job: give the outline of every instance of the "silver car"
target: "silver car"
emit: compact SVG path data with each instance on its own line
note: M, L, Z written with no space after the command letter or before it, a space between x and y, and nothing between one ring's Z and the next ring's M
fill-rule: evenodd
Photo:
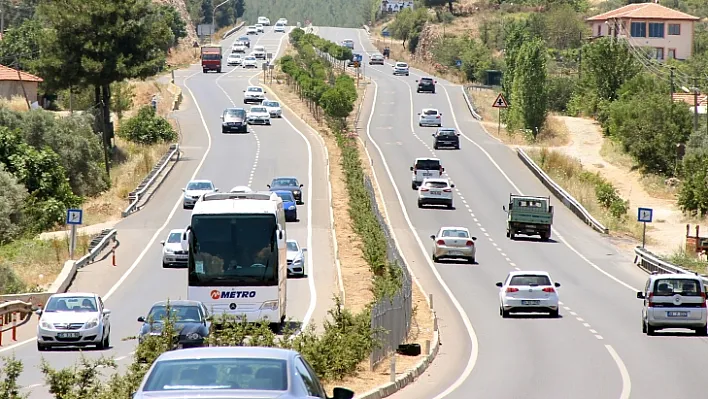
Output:
M161 245L163 246L162 253L162 268L175 267L187 267L188 259L188 251L183 250L181 243L182 234L184 233L185 229L172 229L170 232L166 241L161 241Z
M476 251L475 242L477 238L470 235L469 229L463 227L442 227L436 235L429 236L434 241L432 259L435 263L442 259L465 259L470 263L476 263Z
M282 111L280 103L278 101L268 100L264 100L261 104L262 106L266 107L269 113L271 118L282 118Z
M690 274L650 274L643 291L637 292L637 298L643 300L642 317L642 331L648 335L655 335L658 330L678 328L685 329L692 329L699 336L708 336L708 319L705 286L702 277Z
M62 293L52 295L47 302L45 308L35 311L40 316L37 331L37 347L39 351L44 351L53 347L80 346L94 345L99 349L105 349L110 348L110 310L105 309L102 299L98 295L91 293Z
M208 347L204 348L193 348L166 352L158 357L147 372L132 399L158 398L165 399L203 398L218 399L245 399L249 398L270 399L307 399L311 398L350 399L354 398L354 392L344 388L335 388L332 396L328 395L314 370L302 356L296 351L277 348L257 347Z
M290 238L287 242L287 259L288 275L304 277L306 275L305 262L305 253L307 252L307 248L300 247L298 241Z
M183 209L189 209L194 208L195 203L205 194L219 191L217 187L216 189L213 184L210 180L193 180L188 183L186 187L182 191L184 192L183 199Z

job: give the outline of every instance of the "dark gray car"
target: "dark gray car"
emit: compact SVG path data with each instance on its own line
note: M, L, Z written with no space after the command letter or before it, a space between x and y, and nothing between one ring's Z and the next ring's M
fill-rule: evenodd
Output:
M170 316L167 315L168 302L164 301L154 303L146 317L139 317L137 321L143 323L138 338L141 343L147 336L154 335L161 335L165 320L170 319L174 322L175 331L178 335L178 344L180 348L200 347L204 345L204 341L208 337L209 333L208 311L203 303L197 301L185 300L175 300L169 302Z
M271 184L267 185L270 191L290 191L295 199L297 204L299 205L303 204L302 195L302 189L303 185L298 182L297 178L293 177L277 177L272 180Z
M227 108L223 113L221 117L222 121L222 133L232 132L243 133L248 133L247 114L246 110L243 108Z

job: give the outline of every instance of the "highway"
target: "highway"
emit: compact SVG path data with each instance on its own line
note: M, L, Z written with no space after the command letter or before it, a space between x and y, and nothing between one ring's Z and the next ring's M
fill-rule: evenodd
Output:
M83 353L88 357L113 356L123 367L131 362L136 340L122 341L124 337L136 336L140 327L136 317L145 315L153 303L160 300L186 298L187 288L186 269L162 269L160 241L165 239L170 229L188 226L191 211L182 209L182 189L190 179L211 179L222 192L238 185L248 185L257 190L267 190L266 185L276 176L297 176L304 185L304 204L298 207L299 222L288 223L288 238L293 238L309 249L306 262L308 278L289 280L287 288L287 317L299 322L322 321L331 305L332 293L337 292L330 229L331 210L325 151L320 138L296 118L292 118L284 108L284 119L273 119L272 126L254 126L250 134L222 134L220 116L226 107L243 107L242 95L249 82L257 84L260 70L246 70L240 67L227 67L224 59L225 70L220 74L202 73L200 64L176 72L176 83L183 88L184 100L181 110L175 113L181 127L183 158L144 209L120 221L116 227L118 231L117 267L111 267L110 259L90 265L79 272L69 291L76 292L95 292L102 295L107 309L111 309L111 349L103 351L88 350ZM33 338L11 347L0 349L0 357L13 354L25 364L19 383L30 388L32 398L50 398L39 367L42 357L54 368L72 366L82 354L77 349L63 349L40 353ZM282 53L288 34L275 34L268 26L265 33L252 38L252 46L264 45L269 53ZM222 42L224 53L228 54L234 40L243 33L239 32Z
M383 66L365 66L364 71L371 80L358 132L373 160L374 167L395 232L414 275L434 297L434 306L441 321L442 352L422 378L392 398L562 398L688 397L705 395L702 380L704 360L708 354L708 339L678 332L649 337L641 333L641 301L636 299L636 292L644 287L647 276L632 264L632 254L617 249L611 239L596 233L561 204L520 161L514 151L487 134L467 109L460 86L438 79L437 94L415 93L416 80L428 74L411 69L411 77L393 77L390 62ZM500 318L497 281L502 281L511 270L545 270L563 286L558 290L562 303L561 318L529 317ZM502 206L507 204L510 193L551 196L555 207L554 230L550 243L530 238L511 241L505 236L505 216ZM410 167L416 157L440 157L448 177L456 184L455 210L419 209L416 205L416 192L410 187ZM466 225L478 238L477 265L431 263L431 236L442 226ZM456 128L461 135L461 150L432 150L432 127L418 128L417 114L423 107L437 108L442 114L443 126ZM363 30L319 27L318 34L332 41L354 40L356 50L365 56L377 51Z

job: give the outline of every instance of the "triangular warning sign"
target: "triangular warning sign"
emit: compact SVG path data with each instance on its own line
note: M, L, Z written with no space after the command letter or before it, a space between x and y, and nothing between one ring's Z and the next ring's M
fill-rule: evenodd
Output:
M505 98L504 99L503 93L499 93L499 94L493 104L492 107L497 108L508 108L508 103Z

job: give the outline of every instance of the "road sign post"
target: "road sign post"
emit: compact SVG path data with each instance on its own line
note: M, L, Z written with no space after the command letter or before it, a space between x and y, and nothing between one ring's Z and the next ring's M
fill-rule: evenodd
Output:
M498 109L498 135L500 134L501 120L501 109L505 109L508 108L508 103L504 96L503 97L503 93L499 93L492 106L493 107Z
M638 208L638 222L644 223L643 224L642 247L643 248L645 247L646 237L646 227L647 223L651 223L653 216L653 209L649 208Z
M83 211L80 209L68 209L67 212L66 222L70 227L69 255L71 260L74 260L74 255L76 244L77 226L82 224L83 218Z

